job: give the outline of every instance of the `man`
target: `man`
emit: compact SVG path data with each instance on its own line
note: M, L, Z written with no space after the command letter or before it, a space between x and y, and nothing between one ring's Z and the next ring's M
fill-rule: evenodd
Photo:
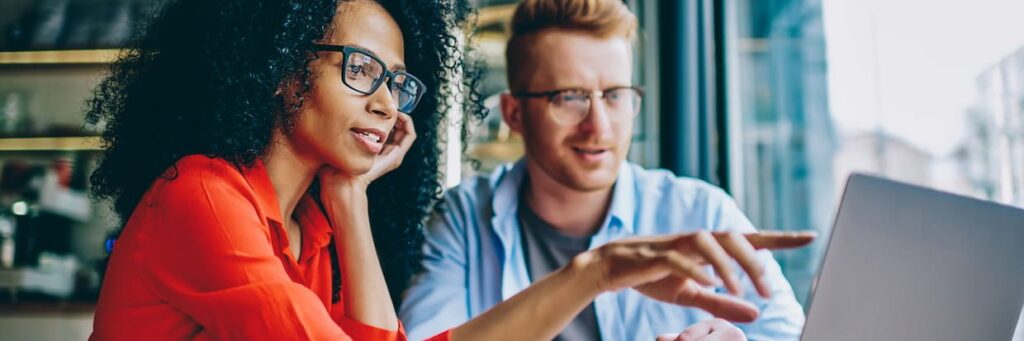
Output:
M517 7L506 52L510 93L501 97L502 118L525 142L526 156L515 164L497 170L489 176L470 179L448 192L428 226L424 249L426 271L415 279L404 298L400 314L411 339L421 339L466 322L563 267L583 252L626 237L708 231L755 232L751 224L724 191L697 180L676 177L669 172L643 169L625 161L642 92L632 85L633 57L631 53L637 18L618 0L527 0ZM641 289L601 293L558 334L561 339L651 340L712 318L711 313L695 308L664 303L645 295ZM756 284L745 278L724 285L732 290L742 282L744 298L755 304L761 314L753 323L738 325L751 340L797 339L805 318L778 266L768 251L749 254L764 264Z

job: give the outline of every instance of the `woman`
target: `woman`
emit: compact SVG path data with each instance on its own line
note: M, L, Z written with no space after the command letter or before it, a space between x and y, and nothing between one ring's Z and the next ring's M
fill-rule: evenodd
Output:
M440 191L437 129L448 106L438 99L452 97L448 76L465 73L451 33L468 11L463 2L407 1L324 1L182 0L170 2L96 90L87 120L104 128L105 153L92 179L96 196L111 200L125 225L112 250L96 313L92 339L139 339L157 334L169 339L403 339L403 334L386 283L404 284L415 269L419 224ZM400 293L403 288L396 284L390 293Z

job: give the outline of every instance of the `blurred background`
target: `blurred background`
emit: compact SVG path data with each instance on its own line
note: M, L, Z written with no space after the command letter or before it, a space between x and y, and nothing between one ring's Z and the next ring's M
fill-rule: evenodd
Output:
M640 20L640 38L636 47L635 81L647 90L643 109L637 120L630 160L648 167L667 168L679 175L699 178L727 189L758 228L773 230L815 230L827 237L847 176L852 172L865 172L1018 206L1024 203L1024 25L1020 25L1024 2L1009 0L944 1L910 0L626 0ZM94 132L82 127L86 99L137 24L165 0L5 0L0 3L0 339L85 339L91 330L91 317L102 275L105 235L117 223L106 204L89 201L87 179L100 149ZM482 122L454 121L447 131L454 138L464 123L474 132L463 155L460 142L447 145L446 185L521 157L521 140L501 123L496 96L507 89L503 60L507 24L517 1L476 0L480 13L471 48L487 62L483 96L492 113ZM807 301L827 238L809 248L775 254L801 302Z

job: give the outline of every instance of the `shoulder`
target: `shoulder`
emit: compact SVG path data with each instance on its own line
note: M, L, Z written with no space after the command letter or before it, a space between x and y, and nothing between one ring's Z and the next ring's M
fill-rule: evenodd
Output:
M451 209L456 208L460 209L473 208L478 208L482 206L489 206L493 200L496 189L507 179L512 167L511 165L507 165L500 167L489 173L485 173L472 176L462 180L459 184L445 191L444 199L440 207L446 209Z
M161 177L156 180L150 191L152 195L151 199L165 199L171 197L196 198L203 195L204 189L241 186L247 183L241 170L226 160L202 155L189 155L181 159L163 173Z
M658 193L661 199L676 202L681 201L693 204L704 203L719 205L732 200L728 193L720 187L696 178L679 176L665 169L645 169L639 165L629 164L637 190L642 192L643 196L647 196L651 193Z
M700 179L677 176L667 170L647 170L635 165L631 165L635 192L637 216L642 217L640 226L636 228L655 233L669 233L707 229L712 230L734 229L747 230L751 225L732 197L723 189Z
M176 216L200 218L229 213L242 213L247 215L256 212L256 196L240 168L223 159L199 155L189 155L176 162L174 166L168 168L161 177L156 180L141 202L138 210L156 210L163 216Z

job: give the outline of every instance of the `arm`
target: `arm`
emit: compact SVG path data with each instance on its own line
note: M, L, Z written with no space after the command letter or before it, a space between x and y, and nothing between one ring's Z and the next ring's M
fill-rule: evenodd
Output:
M733 258L753 277L759 279L764 272L753 251L757 248L786 248L804 245L813 240L813 235L768 233L744 235L729 233L700 233L626 239L613 242L579 255L567 266L551 274L505 302L452 331L451 338L455 340L470 339L489 339L511 334L527 339L551 339L577 314L600 293L632 288L657 300L704 309L715 315L729 320L748 322L754 320L758 313L754 306L736 297L713 293L703 288L720 282L702 270L703 263L712 265L723 283L733 295L741 294L742 288L730 264ZM764 296L770 295L768 288L763 284L755 286L758 293Z
M398 330L398 322L376 251L370 227L365 188L358 186L334 186L330 199L324 201L324 207L334 229L334 235L339 263L342 276L342 298L345 316L375 327L387 330Z
M528 340L552 339L565 326L602 291L598 284L597 272L592 271L595 262L586 253L573 260L571 264L544 278L508 300L499 304L480 316L453 330L451 334L451 340L491 339L503 335L514 335L518 338Z
M409 287L404 294L399 314L411 340L421 340L435 335L469 320L470 316L468 304L469 296L466 273L467 269L466 237L464 218L458 208L461 201L450 190L445 201L438 205L427 224L423 249L423 261L424 271L413 278Z
M374 244L369 219L366 190L371 182L399 166L417 136L411 119L407 114L398 113L398 118L387 143L367 173L357 175L347 174L326 166L317 173L321 187L320 199L335 230L340 269L343 274L342 296L346 316L366 324L388 330L399 329L399 322L392 303Z

